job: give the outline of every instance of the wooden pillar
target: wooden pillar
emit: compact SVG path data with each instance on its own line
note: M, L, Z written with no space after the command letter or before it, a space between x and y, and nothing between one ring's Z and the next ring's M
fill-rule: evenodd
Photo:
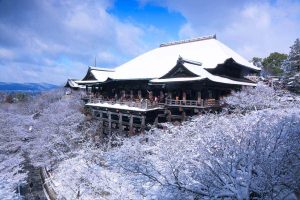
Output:
M163 91L160 91L160 100L159 104L161 102L165 102L164 95Z
M172 99L172 93L170 92L168 92L168 94L167 98Z
M102 111L98 111L100 112L100 123L99 121L100 125L99 123L100 129L100 133L102 136L103 132L103 120L102 115L103 117L103 112Z
M132 101L134 97L133 92L133 90L130 90L130 100Z
M145 109L148 109L148 99L146 99L145 102Z
M185 121L186 119L186 115L185 111L182 111L182 121Z
M143 133L145 129L145 116L143 115L141 119L141 132Z
M122 113L119 113L119 130L122 131L123 131L122 118Z
M154 124L156 127L158 124L158 115L155 119Z
M213 98L213 91L212 90L208 90L208 98L211 99Z
M130 114L129 127L129 135L132 135L133 133L133 118L132 114Z
M154 92L150 91L148 93L148 98L151 102L153 99L153 93Z
M112 112L108 111L108 130L110 134L111 132L111 113Z
M186 93L187 92L183 91L182 96L182 100L185 101L186 101Z
M172 115L170 110L167 110L167 121L170 122L172 121Z
M198 91L197 94L197 102L199 106L204 106L202 104L201 95L201 91Z

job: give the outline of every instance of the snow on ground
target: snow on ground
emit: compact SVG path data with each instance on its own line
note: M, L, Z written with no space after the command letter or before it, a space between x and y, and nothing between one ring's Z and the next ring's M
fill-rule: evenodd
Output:
M73 155L72 153L74 149L80 148L82 141L90 141L85 139L89 132L88 123L91 129L94 129L93 125L85 121L84 116L80 111L81 105L79 95L75 96L64 96L64 91L57 91L43 93L32 97L27 101L12 104L4 103L0 104L0 127L1 131L0 138L0 199L13 199L17 198L17 191L18 185L26 184L27 173L24 169L24 160L25 155L29 157L32 165L36 167L57 163L58 160L66 159Z
M228 103L233 102L229 112L225 111L220 114L208 114L195 117L179 126L166 123L166 130L153 129L144 135L119 139L120 146L109 149L87 147L77 152L75 157L62 161L59 166L53 170L53 180L57 185L57 190L61 196L72 199L76 196L82 199L222 199L283 199L287 197L294 198L300 184L300 103L294 96L292 101L283 99L290 94L276 92L265 86L261 85L255 89L248 89L223 100Z
M13 199L16 195L16 187L26 179L26 173L23 169L24 152L28 153L33 165L38 166L46 166L51 169L51 179L59 196L68 199L220 199L284 199L288 197L294 198L295 194L299 190L300 180L300 154L300 101L299 97L283 91L275 91L263 85L258 85L258 87L244 90L224 99L229 106L221 114L208 114L194 117L180 126L176 126L169 123L164 124L165 129L153 129L143 135L127 138L114 138L114 147L101 146L96 148L93 141L97 130L97 121L87 121L81 112L82 105L77 94L65 95L61 93L45 93L30 102L24 104L0 105L0 126L3 133L0 138L0 195L2 199Z
M4 112L0 109L0 125L1 129L0 140L0 195L1 199L13 199L17 197L17 189L18 185L24 184L27 176L25 171L23 170L23 166L24 160L22 148L23 140L25 133L21 131L24 128L30 124L30 120L28 118L10 113Z

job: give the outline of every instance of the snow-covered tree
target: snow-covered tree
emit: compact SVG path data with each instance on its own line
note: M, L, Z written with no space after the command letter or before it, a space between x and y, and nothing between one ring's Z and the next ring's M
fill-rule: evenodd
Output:
M97 130L97 121L87 121L82 113L82 104L75 92L71 95L55 94L44 94L35 98L31 104L22 103L0 106L0 126L3 133L0 137L0 196L9 199L15 198L17 185L25 182L26 173L22 167L26 154L34 166L46 166L51 169L49 181L60 198L71 199L222 199L295 199L295 195L300 193L300 104L299 97L259 84L256 88L246 88L223 100L230 108L230 112L225 111L219 114L209 114L197 116L179 126L168 123L163 125L164 129L158 129L154 128L142 135L128 138L119 137L114 148L108 145L97 147L91 141Z
M285 72L290 73L300 72L300 39L298 38L297 38L294 43L290 48L290 52L287 59L284 64L283 67L285 71Z
M74 96L66 95L59 98L54 98L55 96L51 98L45 98L48 103L46 106L41 106L44 108L38 114L34 114L32 118L35 118L33 128L29 136L33 139L29 142L28 149L32 161L37 166L50 166L73 155L74 152L83 145L92 140L92 135L96 130L95 123L86 120L84 114L82 114L83 104L78 96ZM44 99L43 96L40 98ZM74 95L78 94L73 93Z
M23 139L26 134L26 130L31 123L29 119L21 115L14 113L7 113L0 109L0 125L1 129L0 140L0 195L1 199L13 199L17 198L17 189L19 185L26 183L26 177L27 179L26 171L22 168L25 160L24 156L24 152L22 148L24 143L25 143Z
M79 94L74 92L72 95L64 95L63 89L47 92L28 98L28 101L14 103L12 104L3 102L0 106L0 126L1 130L0 141L0 195L1 199L12 199L16 195L17 186L26 182L26 171L24 168L24 163L32 164L37 167L42 166L49 166L57 164L58 161L69 158L79 148L84 145L88 145L90 136L86 134L92 135L95 131L95 123L87 121L81 111L83 107Z
M220 199L224 198L233 199L249 199L254 197L264 199L282 199L283 197L299 190L299 180L298 176L299 162L299 146L300 116L299 109L296 113L289 109L275 112L271 111L261 111L254 114L243 116L218 116L212 115L195 118L193 122L186 123L183 127L173 127L167 131L155 130L153 134L147 135L145 139L141 137L124 143L119 153L109 154L108 158L113 166L115 162L121 168L121 172L130 177L131 183L150 199L151 195L156 199Z
M288 57L283 64L283 68L285 72L285 75L284 82L287 88L291 91L298 93L300 93L300 42L299 37L290 48L291 49L289 54Z
M60 195L70 199L80 191L80 199L114 199L118 198L127 199L278 199L293 198L300 190L300 153L300 102L282 102L284 94L277 94L270 88L260 85L259 87L246 90L235 94L237 99L226 102L234 102L236 108L242 108L243 112L236 112L216 114L208 114L195 117L190 121L184 123L180 126L176 126L169 123L164 124L165 129L153 129L143 135L120 139L120 146L109 149L86 149L72 158L64 161L54 170L52 179ZM246 99L253 102L244 108ZM265 100L261 100L265 96L270 96Z

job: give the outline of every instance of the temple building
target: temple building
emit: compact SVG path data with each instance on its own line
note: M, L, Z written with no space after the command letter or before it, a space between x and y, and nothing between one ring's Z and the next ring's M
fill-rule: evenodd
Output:
M185 120L186 116L200 113L205 110L216 110L221 108L220 100L225 96L230 94L231 90L237 90L243 87L252 87L257 85L248 78L258 73L260 69L250 63L245 59L216 39L216 35L162 44L157 48L143 54L113 69L89 67L88 72L82 80L69 80L67 84L71 87L76 88L85 88L87 95L83 98L86 102L86 106L95 118L99 119L102 124L109 131L113 129L127 130L131 134L145 130L147 124L151 124L166 120L166 121L177 120Z

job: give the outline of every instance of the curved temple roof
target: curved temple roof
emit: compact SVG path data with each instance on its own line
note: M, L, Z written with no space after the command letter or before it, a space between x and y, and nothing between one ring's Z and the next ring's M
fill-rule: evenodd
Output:
M158 48L154 49L139 56L133 59L128 62L117 67L111 77L113 79L149 79L158 78L162 76L172 69L176 64L178 57L181 56L186 59L201 62L203 69L211 69L216 68L218 64L223 64L227 59L232 58L236 62L244 66L254 70L261 70L252 64L228 47L216 39L215 36L208 36L208 37L192 39L191 40L181 41L170 43L165 44Z
M201 80L208 79L211 81L221 83L235 85L255 86L257 85L254 83L245 82L237 81L227 78L211 74L207 70L203 68L198 65L193 64L189 63L184 63L183 65L190 71L199 76L197 77L190 77L174 78L170 78L162 79L164 78L154 79L150 80L151 83L159 83L176 82L180 82L184 81L184 82Z
M215 69L219 64L223 64L227 59L233 59L236 63L256 71L261 70L228 47L216 39L216 35L210 36L185 40L162 44L160 47L149 51L113 69L90 67L87 74L82 80L82 84L87 81L105 82L109 79L116 80L128 80L149 79L147 80L155 79L150 82L158 82L162 81L161 77L170 71L176 64L179 57L183 57L185 63L184 65L192 72L200 76L196 79L203 79L204 77L216 82L223 81L229 84L238 84L243 83L225 78L213 75L204 69ZM179 81L186 81L183 79ZM247 84L248 85L254 85L252 84Z
M104 82L116 71L113 69L102 68L92 67L90 66L87 73L84 78L83 78L81 82L84 83L86 83L90 81L99 82Z

